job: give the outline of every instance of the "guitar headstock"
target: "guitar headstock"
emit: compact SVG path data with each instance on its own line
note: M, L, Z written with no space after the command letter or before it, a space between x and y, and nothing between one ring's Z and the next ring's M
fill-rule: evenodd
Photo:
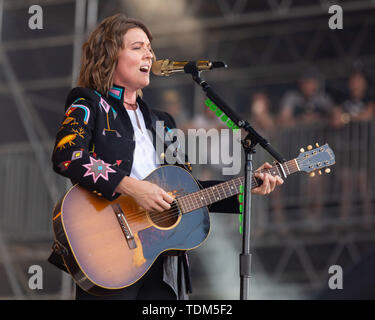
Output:
M321 174L321 168L325 168L335 164L335 156L331 148L326 144L322 146L316 144L317 148L313 149L311 145L306 148L309 150L305 151L304 149L299 150L301 151L300 155L296 158L300 171L304 171L311 174L309 175L316 175L313 171L318 170L318 173ZM325 172L328 173L331 171L327 168Z

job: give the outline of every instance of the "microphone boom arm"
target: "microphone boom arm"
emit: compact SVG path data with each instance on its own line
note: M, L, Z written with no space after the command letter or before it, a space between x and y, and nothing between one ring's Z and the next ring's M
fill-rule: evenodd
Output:
M258 143L274 157L279 162L285 162L285 159L278 153L273 148L268 141L255 131L246 120L242 120L237 116L236 112L225 103L212 89L209 84L200 78L200 72L194 62L190 62L184 66L185 73L191 74L194 81L202 87L208 98L214 102L239 128L242 128L248 132L247 136L241 141L245 152L246 162L244 169L245 173L244 198L243 225L242 250L239 258L240 284L240 300L246 300L250 299L250 291L251 263L252 255L250 251L250 233L251 211L251 189L253 173L252 154L255 153L255 147Z
M200 78L200 71L196 67L195 62L190 62L184 66L185 73L192 75L194 81L198 83L202 87L208 98L209 98L231 119L238 127L243 129L248 132L248 136L254 145L254 146L258 143L275 158L278 162L282 163L287 160L279 154L264 137L263 137L245 120L241 120L234 110L227 105L212 89L209 84Z

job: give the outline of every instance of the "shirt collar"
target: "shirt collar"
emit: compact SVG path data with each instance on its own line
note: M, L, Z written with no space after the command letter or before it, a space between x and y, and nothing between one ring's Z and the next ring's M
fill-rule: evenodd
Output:
M109 91L108 94L114 98L118 100L123 101L124 94L125 90L125 88L114 84Z

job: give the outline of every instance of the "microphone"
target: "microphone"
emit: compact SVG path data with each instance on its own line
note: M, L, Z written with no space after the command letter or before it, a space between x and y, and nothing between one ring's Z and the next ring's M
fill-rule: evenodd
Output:
M227 68L227 66L224 62L216 61L201 60L197 61L172 61L168 59L158 60L153 62L151 69L154 75L161 76L168 76L174 73L185 72L184 68L187 64L191 63L195 63L195 64L199 71L205 71L210 70L216 68L223 68L221 67Z

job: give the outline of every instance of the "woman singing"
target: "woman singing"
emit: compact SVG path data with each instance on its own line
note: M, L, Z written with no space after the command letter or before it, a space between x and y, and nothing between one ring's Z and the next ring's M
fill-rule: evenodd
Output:
M154 56L151 45L152 37L150 32L144 24L134 19L129 19L122 13L104 19L89 37L83 48L78 87L71 90L66 99L64 119L57 133L52 159L55 171L90 191L111 201L122 195L128 195L134 198L139 205L150 212L161 212L170 208L173 197L156 184L141 180L158 166L155 144L148 134L152 129L155 118L164 122L168 128L175 128L175 122L169 114L150 109L142 99L141 89L149 85L150 79L150 71ZM115 295L105 296L93 296L76 285L76 299L186 299L191 291L186 252L177 255L161 254L153 264L144 277ZM257 173L257 177L264 181L261 186L253 189L253 193L265 195L273 191L275 187L284 182L278 177ZM238 212L238 202L235 196L210 206L210 210L221 212ZM54 252L48 260L61 268L65 269L61 258ZM218 181L200 181L204 188L219 182ZM266 163L260 168L270 168L270 164Z

